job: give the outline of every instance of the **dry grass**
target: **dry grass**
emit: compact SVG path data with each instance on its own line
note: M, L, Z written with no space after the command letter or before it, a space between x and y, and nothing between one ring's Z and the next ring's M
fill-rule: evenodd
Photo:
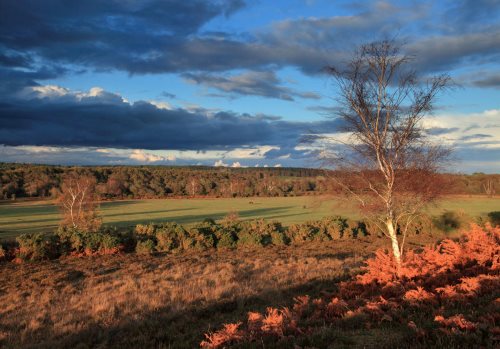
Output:
M70 347L126 347L195 348L202 338L202 334L224 322L233 321L246 315L249 310L263 310L266 306L287 304L297 294L319 295L323 292L335 289L337 281L344 278L361 264L368 254L385 241L380 239L376 244L367 240L333 242L319 245L308 244L298 247L279 247L256 250L209 251L178 255L147 256L125 255L61 259L55 261L17 265L10 263L0 264L0 345L7 347L28 347L47 348Z

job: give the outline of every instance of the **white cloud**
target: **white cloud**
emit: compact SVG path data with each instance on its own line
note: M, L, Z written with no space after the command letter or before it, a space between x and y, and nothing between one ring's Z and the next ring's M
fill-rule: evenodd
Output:
M488 149L500 149L500 109L493 109L484 111L480 113L460 114L443 114L428 118L423 121L424 126L433 130L437 131L433 136L436 141L444 142L451 145Z
M151 100L150 99L149 103L155 106L159 109L168 110L173 110L174 108L171 104L166 102L162 102Z
M47 85L43 86L35 86L27 87L24 92L25 94L34 96L38 98L59 98L66 95L70 93L69 89L54 85Z
M217 160L216 162L215 160L214 166L217 167L226 167L230 166L222 161L224 160Z
M64 149L59 147L38 146L37 146L18 146L17 149L30 153L50 153L59 152Z
M56 99L60 101L64 101L83 102L88 101L110 104L130 103L127 100L118 94L106 91L100 87L91 87L88 92L82 91L72 90L55 85L44 85L42 86L30 86L25 88L19 95L20 97L25 98L52 99Z
M146 151L140 150L133 150L131 155L128 157L131 159L136 160L140 162L155 162L168 160L166 158L161 156L149 153L144 152Z

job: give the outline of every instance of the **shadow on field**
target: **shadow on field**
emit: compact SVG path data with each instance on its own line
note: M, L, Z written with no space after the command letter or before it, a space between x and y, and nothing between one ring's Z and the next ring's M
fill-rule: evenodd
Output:
M105 213L104 216L105 218L112 217L122 216L141 215L148 215L160 213L178 212L183 211L190 211L197 208L194 207L192 208L171 209L160 210L150 211L138 210L140 211L128 211L119 213L109 214Z
M237 297L233 300L223 301L204 306L191 306L185 310L176 312L170 307L159 308L155 311L143 314L139 319L123 318L120 324L107 326L91 323L87 329L58 338L49 328L44 328L34 333L27 334L27 337L44 339L24 345L25 348L177 348L198 348L200 343L204 338L204 333L221 328L222 323L236 322L247 317L248 311L256 311L265 312L266 307L272 306L279 307L291 302L294 296L307 294L311 296L318 296L327 292L333 292L337 283L343 280L341 277L327 280L315 280L293 288L275 289L268 289L256 296L242 297ZM82 320L92 321L92 318Z
M197 223L201 222L205 219L210 218L216 220L221 219L227 215L229 211L224 211L212 213L193 215L181 215L162 218L156 217L153 219L125 219L130 214L124 215L124 219L117 222L113 222L113 224L128 225L133 225L147 223L152 221L157 222L174 222L183 224L190 223ZM277 215L272 218L284 217L277 214L286 212L295 206L284 206L286 207L272 208L266 208L247 210L242 210L238 211L239 216L244 219L249 219L256 216L262 216L267 219L271 215ZM154 211L146 212L142 211L141 214L146 214L166 212L172 212L168 210L163 211ZM120 214L115 215L120 217ZM105 218L110 216L106 215Z

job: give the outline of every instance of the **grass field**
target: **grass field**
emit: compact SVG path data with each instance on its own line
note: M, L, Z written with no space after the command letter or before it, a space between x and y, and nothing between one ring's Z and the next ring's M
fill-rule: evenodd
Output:
M358 215L354 206L341 200L312 197L282 197L280 198L249 198L187 199L171 199L137 200L106 202L101 205L101 210L104 223L119 226L132 226L139 223L173 221L187 225L198 222L209 217L216 219L223 218L228 212L237 211L242 219L264 218L269 220L274 219L279 221L286 225L324 217L330 215L342 215L350 218L357 219ZM53 230L57 225L60 219L60 215L56 206L51 201L26 201L0 204L0 238L9 238L25 232L40 232ZM484 215L492 211L500 211L500 198L468 197L449 198L442 201L435 207L431 208L432 214L438 214L445 210L460 211L472 217Z

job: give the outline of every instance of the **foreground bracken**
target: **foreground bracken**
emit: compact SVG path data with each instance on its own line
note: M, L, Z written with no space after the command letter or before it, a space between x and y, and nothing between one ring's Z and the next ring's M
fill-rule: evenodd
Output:
M500 227L494 228L488 225L484 228L475 225L459 241L445 240L434 246L428 246L419 251L408 251L405 256L403 268L398 271L391 255L380 249L374 257L367 261L364 273L351 280L341 282L337 291L325 297L313 298L309 296L295 297L293 306L280 308L268 307L265 313L249 312L245 323L241 322L225 324L222 329L206 335L206 339L200 343L202 348L210 348L258 346L287 348L292 347L307 347L324 348L336 345L348 345L340 332L358 334L360 339L351 341L352 345L384 347L493 347L500 344ZM363 342L367 334L379 330L383 331L377 343Z

